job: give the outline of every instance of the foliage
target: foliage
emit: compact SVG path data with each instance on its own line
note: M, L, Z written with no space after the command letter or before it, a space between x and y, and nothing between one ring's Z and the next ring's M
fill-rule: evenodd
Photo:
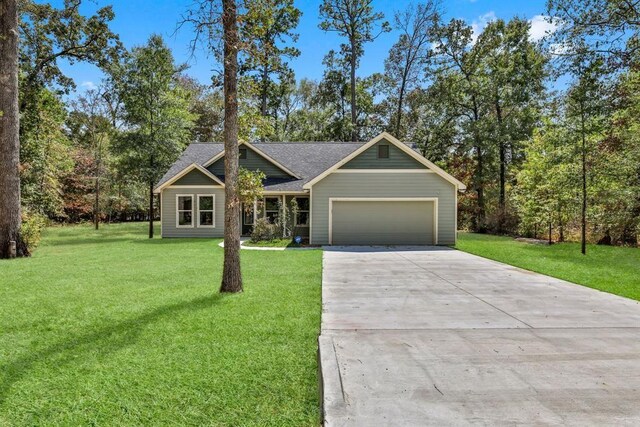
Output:
M261 170L252 171L240 166L238 176L238 193L240 202L246 206L253 206L254 201L263 199L264 187L263 182L266 178L266 176Z
M281 228L278 224L274 224L270 222L267 218L257 218L253 227L251 235L251 242L271 241L276 239L281 236Z
M396 12L394 19L394 28L401 32L398 41L390 48L389 55L384 64L387 81L387 96L396 106L392 119L393 124L390 128L397 138L404 138L406 131L402 126L402 118L406 113L404 106L406 94L418 87L425 78L425 72L431 55L430 44L430 33L433 26L440 20L440 3L435 0L429 0L425 3L409 4L403 12Z
M26 246L29 253L32 253L36 249L40 242L42 233L47 224L47 219L44 215L24 209L22 211L22 221L20 231L21 238Z
M350 113L351 141L359 141L358 128L358 111L356 70L359 64L359 60L364 53L364 44L374 41L380 34L390 31L390 24L386 21L381 22L384 18L384 14L374 11L371 0L323 0L319 10L321 21L318 27L325 31L335 32L347 40L340 45L339 59L335 59L335 51L330 51L328 55L330 63L340 63L349 70ZM344 104L341 108L344 117Z
M130 425L149 424L318 426L320 422L316 350L320 323L321 251L242 251L245 288L242 296L212 294L211 283L220 279L223 251L216 240L201 239L145 240L143 224L104 225L98 232L86 225L47 228L40 247L31 259L0 261L0 323L3 329L0 344L0 425L86 425L98 420L107 425Z
M35 93L31 93L31 108L23 112L21 122L20 154L21 160L21 189L23 205L27 208L45 215L51 218L64 218L61 178L72 168L70 142L63 130L64 123L67 115L64 104L58 95L47 89L42 89Z

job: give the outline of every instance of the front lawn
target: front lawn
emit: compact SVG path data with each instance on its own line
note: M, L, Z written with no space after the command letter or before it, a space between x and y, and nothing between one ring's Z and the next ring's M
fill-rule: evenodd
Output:
M517 242L513 238L469 233L459 233L456 248L474 254L586 286L637 300L640 300L640 249L608 246L588 245L586 256L581 254L579 243L565 243L548 246Z
M146 224L105 225L98 233L87 226L48 228L41 246L32 258L0 262L0 425L319 425L319 411L316 351L320 323L321 251L242 251L245 292L238 295L218 295L223 252L218 240L178 239L145 239Z

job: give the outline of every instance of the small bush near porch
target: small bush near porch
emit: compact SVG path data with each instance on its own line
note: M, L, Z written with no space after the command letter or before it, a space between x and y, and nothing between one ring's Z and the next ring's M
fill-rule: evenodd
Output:
M98 233L86 226L48 229L33 258L0 262L0 425L319 425L316 351L320 320L321 251L241 251L246 292L238 295L218 295L223 252L215 239L145 239L145 224L105 225Z

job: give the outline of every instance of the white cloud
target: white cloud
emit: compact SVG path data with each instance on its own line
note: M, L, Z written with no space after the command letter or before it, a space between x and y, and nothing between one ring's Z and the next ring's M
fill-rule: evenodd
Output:
M531 25L530 32L530 39L533 41L538 41L546 36L554 33L557 29L559 25L558 23L553 21L549 21L548 17L541 15L536 15L529 21Z
M94 82L90 81L83 81L80 86L87 89L88 90L93 90L97 88L96 84Z
M497 19L496 15L494 11L490 11L480 16L472 22L471 26L473 31L472 38L472 44L475 44L479 36L487 25L491 22Z

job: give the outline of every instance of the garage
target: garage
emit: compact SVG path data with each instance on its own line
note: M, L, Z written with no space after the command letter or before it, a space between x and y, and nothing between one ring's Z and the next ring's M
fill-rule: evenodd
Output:
M329 228L330 244L337 245L433 245L438 243L437 228L437 198L331 198L330 203Z

